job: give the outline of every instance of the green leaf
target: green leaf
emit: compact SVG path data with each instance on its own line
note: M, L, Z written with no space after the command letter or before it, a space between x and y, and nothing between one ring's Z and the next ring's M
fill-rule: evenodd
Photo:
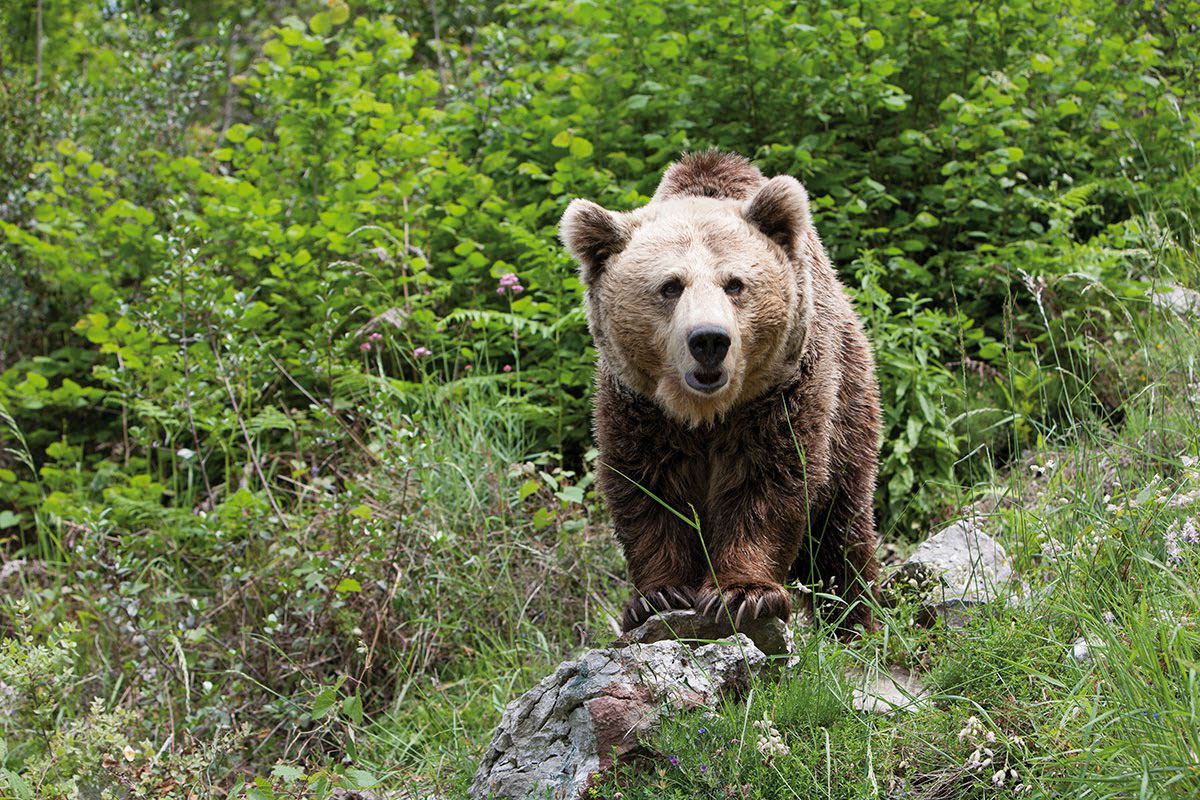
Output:
M245 141L252 129L249 125L242 123L238 123L227 129L225 136L228 141L235 143L239 143Z
M1056 107L1059 113L1065 116L1077 113L1080 111L1080 106L1073 100L1069 98L1063 98L1058 101Z
M327 687L320 692L315 699L313 705L311 715L314 720L324 718L333 707L336 700L336 690L332 687Z
M563 148L569 147L571 143L571 136L569 132L565 130L562 130L551 140L551 144L556 147Z
M1000 342L992 341L982 345L979 350L979 359L986 361L991 361L1002 355L1003 348Z
M291 55L286 45L278 39L271 39L264 44L262 48L263 53L269 57L275 64L283 66L289 63L291 59Z
M329 13L322 11L312 16L309 21L309 28L316 34L320 36L324 36L330 33L333 24L332 19Z
M351 789L369 789L374 787L378 782L377 778L371 773L365 770L359 769L347 769L342 778L342 788Z
M540 530L548 526L553 520L553 516L546 508L539 508L534 513L531 520L535 530Z
M363 718L363 707L361 699L357 694L343 699L342 708L343 713L357 725L361 725Z
M582 504L584 500L584 491L582 487L576 485L568 487L561 491L557 492L555 496L562 501L567 503Z
M588 141L582 138L575 137L571 139L569 150L571 155L582 158L589 156L593 153L593 145Z
M271 775L287 783L291 783L304 778L304 772L298 768L293 766L280 764L272 767L271 771Z
M519 488L518 501L522 501L533 494L538 490L539 486L538 482L533 479L529 479Z
M354 593L361 592L362 588L360 584L357 580L350 578L344 578L339 582L335 588L335 591L341 593Z
M333 24L340 25L346 22L349 17L350 11L347 5L340 3L333 6L328 13Z
M16 526L20 521L20 516L10 510L6 509L0 512L0 529L5 529Z
M1053 60L1046 55L1038 53L1031 56L1031 66L1036 72L1043 73L1047 73L1053 70L1054 66Z
M379 184L380 180L379 175L373 171L368 171L357 175L354 182L356 187L361 191L369 191Z
M873 29L866 32L863 37L863 42L866 47L871 50L879 50L883 48L884 44L884 36L879 30Z

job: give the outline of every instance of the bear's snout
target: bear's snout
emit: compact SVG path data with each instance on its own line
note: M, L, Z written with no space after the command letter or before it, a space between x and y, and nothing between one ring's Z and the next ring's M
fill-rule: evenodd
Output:
M698 327L689 332L687 341L690 352L701 366L710 369L716 369L724 359L730 347L731 339L728 333L724 328L709 325Z
M727 372L720 367L730 349L731 337L723 327L712 325L705 325L692 329L687 336L687 343L689 351L700 367L686 372L685 380L690 388L705 393L712 393L723 387L728 381Z

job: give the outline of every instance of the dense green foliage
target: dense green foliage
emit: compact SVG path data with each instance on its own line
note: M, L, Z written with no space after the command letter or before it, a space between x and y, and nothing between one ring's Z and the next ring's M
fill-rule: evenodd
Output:
M576 195L622 210L646 202L663 168L683 151L716 146L752 156L767 174L792 173L808 186L819 231L869 328L886 409L877 515L885 539L901 542L958 508L969 485L1008 466L1023 450L1127 418L1130 400L1156 381L1151 357L1160 322L1145 299L1161 280L1193 281L1200 182L1197 2L965 5L944 0L886 0L877 4L527 1L440 6L435 2L76 3L45 0L0 7L0 142L0 633L0 674L51 684L60 702L0 726L0 775L39 774L45 796L68 795L81 766L130 745L140 758L171 742L158 772L108 771L118 780L229 788L233 770L265 776L277 756L310 766L311 786L368 781L325 769L343 755L427 780L466 771L497 708L569 648L602 637L623 588L592 488L588 414L592 358L576 272L554 237L559 214ZM859 731L845 740L843 756L856 757Z

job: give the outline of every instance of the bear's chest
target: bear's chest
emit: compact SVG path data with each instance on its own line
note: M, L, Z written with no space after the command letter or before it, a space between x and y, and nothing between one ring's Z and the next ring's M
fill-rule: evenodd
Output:
M680 486L690 496L700 499L705 506L711 506L717 499L730 493L747 489L763 476L762 465L774 461L771 444L765 441L761 431L740 430L736 431L693 431L681 432L680 437L668 442L666 449L675 453L674 463Z

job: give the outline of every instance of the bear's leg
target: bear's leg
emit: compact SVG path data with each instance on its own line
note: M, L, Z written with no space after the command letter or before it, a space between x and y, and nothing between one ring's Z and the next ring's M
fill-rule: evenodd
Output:
M656 613L675 609L691 609L694 605L696 592L703 574L701 553L696 532L675 518L657 515L649 521L644 514L635 536L620 530L617 537L622 541L635 592L624 608L621 620L622 631L628 631L640 625Z
M815 518L804 555L798 560L793 569L794 576L806 584L819 584L816 591L837 597L815 603L814 614L837 622L837 636L844 640L855 638L862 632L874 632L878 627L873 615L871 600L878 601L876 582L879 567L876 555L876 536L870 496L855 498L846 490L838 490L826 513Z
M739 490L740 501L729 506L713 520L713 534L709 538L712 573L707 575L697 598L696 609L701 613L721 618L728 615L736 628L746 621L765 616L774 616L787 621L792 611L791 599L783 584L799 549L803 524L794 519L793 507L784 497L764 491L757 493L748 485ZM768 487L779 485L763 482L759 486Z

